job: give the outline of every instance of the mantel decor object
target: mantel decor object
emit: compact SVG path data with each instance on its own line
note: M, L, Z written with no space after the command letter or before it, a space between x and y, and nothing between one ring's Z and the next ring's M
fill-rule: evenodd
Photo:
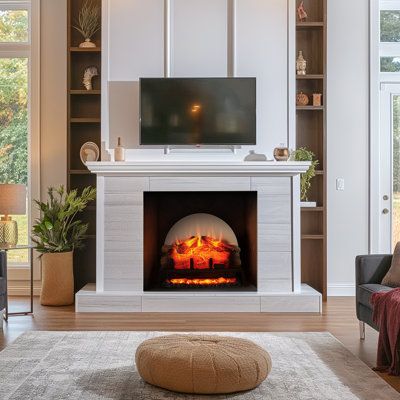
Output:
M126 161L125 160L125 148L122 146L120 137L118 137L117 147L114 150L114 160L118 162Z
M93 78L99 75L98 70L99 69L95 66L90 66L85 69L84 74L83 80L82 82L85 88L89 91L93 90Z
M100 30L101 24L101 10L98 5L94 4L93 0L86 0L83 4L79 12L78 19L74 28L79 32L80 32L84 39L84 42L80 43L79 48L95 48L96 44L91 40L96 32Z
M299 51L299 53L298 57L296 61L296 67L297 75L306 75L307 63L308 62L304 59L303 52L301 51Z
M288 161L288 160L290 156L290 152L288 148L282 143L279 146L274 149L274 153L273 154L276 161Z
M18 229L17 222L11 218L11 215L25 215L26 211L26 186L22 184L0 184L0 215L2 215L0 222L0 247L13 247L17 245L18 241Z
M301 1L301 2L298 8L297 7L297 11L298 17L300 22L305 22L307 20L308 16L308 15L305 9L304 5L304 1Z
M299 106L307 106L309 103L309 97L305 94L302 92L301 92L297 94L296 99L296 105Z
M92 142L86 142L81 146L80 153L80 157L83 164L87 164L85 163L88 162L98 161L100 156L100 152L99 148L96 143Z
M255 152L255 150L250 150L248 155L244 158L244 161L268 161L268 160L265 154L260 154Z
M304 147L302 147L292 152L291 159L295 161L307 161L311 162L311 166L309 168L305 173L301 174L300 183L300 193L301 207L316 207L318 203L314 202L310 202L308 199L308 194L311 188L311 183L316 174L316 168L320 162L315 159L315 154L311 151Z

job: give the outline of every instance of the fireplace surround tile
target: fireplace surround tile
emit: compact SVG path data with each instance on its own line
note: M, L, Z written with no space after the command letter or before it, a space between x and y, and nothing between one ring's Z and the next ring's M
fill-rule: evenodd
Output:
M305 285L301 285L300 254L300 229L299 174L307 170L309 163L287 162L283 163L265 162L218 161L218 162L182 161L164 161L126 162L122 163L106 162L88 163L89 169L97 174L97 269L96 284L83 289L76 296L76 308L79 312L102 311L107 312L174 311L181 312L212 311L283 312L320 312L321 295ZM159 192L226 192L256 193L258 211L254 215L257 249L255 264L258 268L254 290L246 292L237 288L229 292L185 292L181 294L174 290L166 292L145 292L143 268L144 261L144 201L145 193ZM240 207L235 200L230 202L233 206Z

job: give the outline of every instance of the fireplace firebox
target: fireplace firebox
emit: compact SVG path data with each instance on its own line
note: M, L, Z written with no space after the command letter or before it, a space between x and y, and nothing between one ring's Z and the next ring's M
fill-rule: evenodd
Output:
M150 291L211 290L230 290L251 291L257 289L257 192L147 192L144 195L144 290Z

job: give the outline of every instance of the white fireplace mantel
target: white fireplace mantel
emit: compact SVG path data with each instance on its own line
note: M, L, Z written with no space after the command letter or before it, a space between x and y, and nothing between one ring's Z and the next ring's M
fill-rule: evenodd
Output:
M309 286L301 284L300 185L300 174L306 172L311 163L305 162L256 162L234 161L149 160L121 162L87 162L88 169L97 175L96 268L96 282L84 288L76 294L76 311L83 312L239 312L321 312L321 295ZM148 291L144 289L144 212L146 205L145 196L151 192L257 192L257 276L256 291L215 292L211 291Z
M260 162L230 161L194 161L128 161L124 162L89 162L86 164L90 171L99 175L106 176L118 175L131 176L237 176L294 176L306 172L311 163L309 162L293 162L295 161L281 162L270 161Z

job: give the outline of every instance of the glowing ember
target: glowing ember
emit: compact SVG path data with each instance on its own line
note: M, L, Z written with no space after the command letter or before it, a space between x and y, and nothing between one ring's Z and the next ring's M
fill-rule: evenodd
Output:
M234 250L234 247L220 240L206 236L195 236L183 241L177 241L174 243L170 252L170 257L174 260L174 269L190 269L192 264L192 268L197 269L207 269L212 268L216 265L222 265L226 267L229 267L230 256Z
M167 283L175 285L189 285L200 286L217 285L232 284L236 284L238 279L234 278L227 278L219 277L221 278L211 279L190 279L186 278L176 279L171 279L167 281Z

